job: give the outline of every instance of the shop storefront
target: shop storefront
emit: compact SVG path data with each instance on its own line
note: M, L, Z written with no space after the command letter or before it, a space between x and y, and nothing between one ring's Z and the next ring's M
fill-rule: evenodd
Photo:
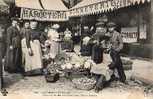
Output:
M60 24L62 29L63 29L62 27L66 24L67 24L68 19L67 12L68 8L65 6L61 0L57 0L53 2L52 0L22 0L22 3L21 0L15 0L16 13L15 13L13 17L17 17L16 16L22 20L35 20L40 22L40 28L41 26L44 30L44 26L45 27L52 24L56 23Z
M148 57L152 57L150 53L151 53L152 49L151 45L149 43L152 38L150 38L149 26L149 22L150 4L150 0L101 0L103 1L95 0L91 0L91 2L88 1L90 0L83 0L83 1L71 9L70 10L70 17L80 17L86 20L82 21L85 23L85 21L88 25L93 24L93 26L96 22L95 20L99 18L105 14L108 17L109 21L113 21L114 22L121 27L120 32L121 32L123 36L123 40L125 44L125 49L122 51L125 53L132 56ZM87 17L92 17L92 19L91 19ZM94 20L92 21L90 23L90 20ZM139 49L140 51L137 50ZM140 52L142 53L137 53Z

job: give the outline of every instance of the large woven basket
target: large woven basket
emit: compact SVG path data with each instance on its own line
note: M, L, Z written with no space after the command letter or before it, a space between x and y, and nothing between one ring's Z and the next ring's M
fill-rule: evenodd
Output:
M81 90L91 90L95 87L96 81L94 83L90 83L89 85L89 83L85 84L79 84L72 80L73 86L75 88Z

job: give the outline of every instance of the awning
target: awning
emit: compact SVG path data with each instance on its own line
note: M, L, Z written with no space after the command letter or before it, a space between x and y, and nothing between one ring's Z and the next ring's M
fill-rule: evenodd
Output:
M67 13L68 9L65 6L61 0L16 0L16 2L15 2L17 7L21 7L21 11L20 16L21 19L30 20L46 21L67 21L68 19Z
M83 1L79 3L75 6L69 10L69 16L71 17L75 16L79 16L88 15L101 13L115 10L116 9L122 8L125 7L132 5L143 3L148 2L150 2L150 0L83 0Z
M18 7L25 8L38 9L43 9L40 4L39 1L40 0L15 0L15 5Z
M8 14L9 12L9 6L2 0L0 0L0 13L4 13Z
M67 11L68 9L61 0L41 0L43 8L47 10L61 11Z

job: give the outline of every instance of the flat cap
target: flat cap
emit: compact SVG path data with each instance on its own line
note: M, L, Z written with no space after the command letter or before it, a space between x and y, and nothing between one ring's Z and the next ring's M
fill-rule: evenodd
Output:
M116 24L113 22L109 22L108 24L107 22L107 27L116 27Z

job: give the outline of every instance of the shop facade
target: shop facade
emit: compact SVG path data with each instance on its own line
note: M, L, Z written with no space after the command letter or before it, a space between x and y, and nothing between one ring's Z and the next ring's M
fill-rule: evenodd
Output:
M150 25L150 20L149 15L150 17L150 11L151 5L150 0L105 0L101 1L97 0L91 0L91 2L88 1L90 0L83 0L82 2L70 9L70 17L81 17L81 21L83 19L82 24L86 25L86 24L90 25L91 24L96 24L96 20L104 15L107 15L109 21L113 21L114 22L119 26L121 27L120 32L122 33L123 37L124 45L123 54L133 56L148 58L152 58L152 55L149 53L152 53L152 44L150 44L150 42L152 39L150 35L152 33L149 31Z
M61 0L55 0L57 1L49 0L23 0L23 2L20 1L22 0L15 0L15 2L14 7L15 5L14 14L13 13L12 17L16 17L20 19L22 21L27 21L34 20L39 22L39 27L43 28L40 30L42 30L46 27L56 23L60 24L61 28L61 30L64 30L64 25L67 24L68 20L67 12L68 8L65 6Z

